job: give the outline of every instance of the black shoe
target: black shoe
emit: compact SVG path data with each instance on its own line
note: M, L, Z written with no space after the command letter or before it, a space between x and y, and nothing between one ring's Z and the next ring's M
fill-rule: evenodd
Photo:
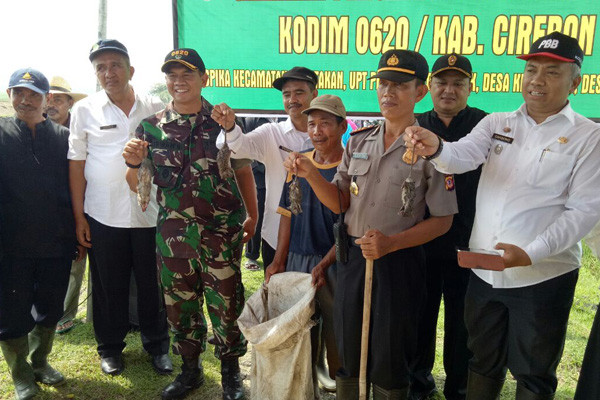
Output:
M242 381L240 373L238 358L221 359L222 389L223 387L223 400L239 400L244 399L244 394Z
M182 371L175 379L175 380L164 388L161 396L163 400L183 399L187 393L201 386L204 382L204 378L203 369L198 357L182 357L183 359Z
M173 373L173 365L171 360L167 354L157 355L153 356L151 361L154 368L157 373L161 375L167 375Z
M101 359L101 368L103 373L114 376L119 375L123 372L124 368L124 364L123 363L122 358L119 354L119 356L110 357L106 357Z

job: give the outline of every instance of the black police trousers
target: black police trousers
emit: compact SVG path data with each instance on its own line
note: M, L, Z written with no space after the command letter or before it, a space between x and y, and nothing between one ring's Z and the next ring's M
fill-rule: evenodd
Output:
M426 298L425 283L424 252L420 246L396 251L374 261L369 343L368 381L386 390L406 388L409 383L409 374L408 361L413 357L417 336L417 324ZM335 291L334 310L335 334L342 367L336 375L342 378L357 378L359 374L365 274L365 261L360 248L353 243L356 238L351 238L348 262L338 266L338 278Z

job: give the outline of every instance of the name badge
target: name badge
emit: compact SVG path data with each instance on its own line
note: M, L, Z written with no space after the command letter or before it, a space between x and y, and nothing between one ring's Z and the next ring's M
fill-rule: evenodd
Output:
M492 137L492 139L495 139L503 142L511 145L514 140L514 138L494 133Z
M368 154L366 153L361 153L355 152L352 154L352 158L357 159L362 159L367 160L368 158Z
M117 128L117 125L115 124L110 125L100 126L100 130L107 130Z

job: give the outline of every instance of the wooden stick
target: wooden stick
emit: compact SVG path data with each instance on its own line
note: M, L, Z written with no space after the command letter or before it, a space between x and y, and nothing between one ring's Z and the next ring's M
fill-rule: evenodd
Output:
M373 260L367 258L366 262L364 295L361 346L360 370L359 377L359 400L368 400L367 385L367 365L369 349L369 335L371 306L372 288L373 270Z

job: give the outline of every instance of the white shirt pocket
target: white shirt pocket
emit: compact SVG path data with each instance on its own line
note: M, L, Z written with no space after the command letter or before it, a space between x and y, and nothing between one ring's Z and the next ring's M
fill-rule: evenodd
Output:
M542 150L539 154L539 159L535 161L533 166L528 175L527 182L534 188L546 190L550 192L560 194L566 189L576 161L575 155L557 153L550 150Z

